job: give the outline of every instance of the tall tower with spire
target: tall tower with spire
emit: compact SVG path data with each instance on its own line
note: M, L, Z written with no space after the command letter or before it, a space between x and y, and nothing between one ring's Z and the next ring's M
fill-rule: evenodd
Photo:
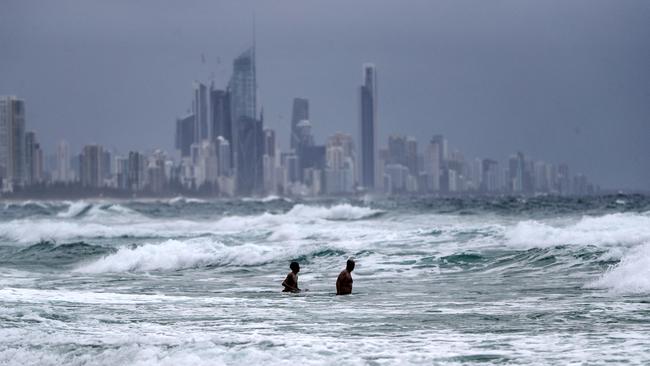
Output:
M380 190L382 185L381 169L378 169L377 136L377 75L375 65L367 63L363 65L363 84L360 88L360 148L361 146L360 182L362 186L369 190Z
M233 72L227 88L230 93L232 133L232 145L234 154L233 158L235 163L234 169L236 173L238 190L241 194L250 194L256 191L261 171L258 166L262 162L258 158L262 149L262 122L257 119L257 93L256 70L256 51L255 22L253 18L253 33L252 46L233 61Z
M237 146L238 138L237 134L239 121L244 117L253 119L257 118L257 93L256 70L256 61L255 56L256 50L255 19L253 13L253 25L252 46L237 57L233 63L233 73L228 84L228 89L230 93L231 113L231 119L233 135L232 146Z

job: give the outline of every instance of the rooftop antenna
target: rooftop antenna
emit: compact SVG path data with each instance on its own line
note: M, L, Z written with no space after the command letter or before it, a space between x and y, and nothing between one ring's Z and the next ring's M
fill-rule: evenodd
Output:
M253 54L255 53L256 45L256 15L254 9L253 12L252 17L253 17L252 21L253 21L252 27L253 35L252 33L253 41Z
M257 95L256 60L256 14L254 9L253 11L252 18L252 43L253 41L252 50L252 60L253 86L254 106L255 110L252 116L255 116L257 111Z

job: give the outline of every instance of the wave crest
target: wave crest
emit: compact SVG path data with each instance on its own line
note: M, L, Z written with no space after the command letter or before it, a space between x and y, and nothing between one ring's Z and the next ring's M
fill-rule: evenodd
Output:
M650 244L647 243L633 249L623 257L617 265L611 267L597 280L589 284L587 287L607 289L619 294L646 294L650 293Z
M137 272L175 270L213 266L251 266L267 264L277 260L293 258L301 254L316 252L317 248L286 247L250 244L250 243L234 246L226 245L220 242L203 239L195 239L186 241L168 240L158 244L149 243L139 246L122 247L114 253L89 264L77 268L76 272L92 273L115 272Z
M645 214L618 213L595 217L584 217L572 225L560 226L554 226L532 220L522 221L505 231L506 243L518 247L530 248L535 247L546 247L562 245L593 245L605 247L620 245L633 246L646 242L650 242L650 216Z
M108 219L123 216L139 216L139 214L135 211L119 204L103 203L94 203L83 201L70 202L67 209L58 213L56 217L63 218L76 218L99 219Z
M345 204L339 204L331 207L311 206L300 204L294 206L287 214L288 216L314 218L318 218L330 220L357 220L375 217L384 213L384 211L376 210L366 207L353 206L347 203Z

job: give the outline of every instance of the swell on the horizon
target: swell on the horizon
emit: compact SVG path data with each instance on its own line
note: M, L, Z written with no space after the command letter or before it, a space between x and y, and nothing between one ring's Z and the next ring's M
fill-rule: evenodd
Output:
M94 238L171 238L207 235L217 235L226 232L237 232L258 229L269 230L283 224L303 223L307 224L312 220L336 220L347 221L368 219L381 215L383 211L346 204L340 204L327 207L297 204L285 213L266 212L260 215L242 215L218 216L213 219L204 218L193 220L182 218L155 218L143 215L125 206L117 204L97 204L79 201L72 204L56 218L29 218L0 222L0 237L20 244L31 244L41 241L61 241Z

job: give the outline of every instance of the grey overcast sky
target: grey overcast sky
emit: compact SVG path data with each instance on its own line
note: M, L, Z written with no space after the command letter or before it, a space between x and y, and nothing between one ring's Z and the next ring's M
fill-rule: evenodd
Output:
M84 143L99 143L118 150L162 148L173 152L174 120L190 108L192 80L197 79L224 87L232 69L232 59L252 44L252 12L257 18L258 101L264 108L266 126L276 129L282 147L287 145L292 97L299 96L310 98L311 117L318 142L337 130L357 135L358 97L362 62L374 62L378 69L380 137L383 145L391 132L416 136L422 145L436 132L446 135L452 148L460 149L467 158L488 157L503 160L518 149L533 158L555 163L568 162L573 172L583 172L602 187L650 189L650 1L555 0L535 1L396 0L274 1L63 0L59 1L0 0L0 94L17 95L27 101L28 129L36 131L47 152L53 152L56 142L65 138L77 152Z

